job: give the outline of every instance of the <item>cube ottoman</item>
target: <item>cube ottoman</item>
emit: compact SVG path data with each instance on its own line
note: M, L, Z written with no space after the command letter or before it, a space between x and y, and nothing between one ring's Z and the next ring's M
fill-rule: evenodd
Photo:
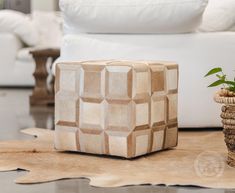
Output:
M145 61L121 61L113 60L111 61L89 61L57 64L56 69L55 94L55 148L59 150L74 151L96 154L101 154L119 156L127 158L131 158L157 151L177 146L178 136L177 109L178 77L178 64L171 62Z

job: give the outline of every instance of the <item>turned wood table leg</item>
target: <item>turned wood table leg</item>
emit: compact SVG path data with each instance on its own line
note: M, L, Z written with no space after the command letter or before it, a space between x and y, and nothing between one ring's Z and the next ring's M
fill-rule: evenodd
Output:
M36 68L34 73L33 74L33 75L35 79L35 87L33 91L33 96L42 97L46 96L48 95L47 84L47 80L48 74L46 66L47 61L47 57L35 57Z
M55 60L60 56L60 50L58 49L46 49L42 50L37 50L29 52L32 54L36 66L34 74L33 75L35 79L35 86L32 94L30 97L30 104L33 105L47 105L54 104L54 77L52 77L52 79L48 85L48 76L50 72L51 75L52 69L52 65ZM47 66L47 62L49 58L52 58L52 62L50 66L49 73L48 71Z
M33 75L35 79L35 86L32 94L30 97L30 104L33 105L45 105L52 104L54 103L53 96L54 98L53 93L50 93L48 88L47 81L48 76L47 65L47 61L48 57L44 56L34 56L34 58L36 65L35 71L33 74Z
M53 75L51 80L50 83L50 93L54 95L55 94L54 89L55 80L55 76Z
M52 60L52 64L50 70L51 68L52 77L50 83L50 93L52 93L54 95L55 94L54 89L55 81L55 77L52 72L54 70L52 68L54 67L52 66L55 61L57 58L58 57L53 57Z

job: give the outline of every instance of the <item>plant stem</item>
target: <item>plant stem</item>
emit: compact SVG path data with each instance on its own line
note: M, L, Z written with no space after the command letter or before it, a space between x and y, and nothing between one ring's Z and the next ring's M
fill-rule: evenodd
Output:
M221 70L222 76L225 76L225 80L226 82L226 77L224 73L223 74L223 70L222 72ZM222 84L225 89L225 84L224 83Z

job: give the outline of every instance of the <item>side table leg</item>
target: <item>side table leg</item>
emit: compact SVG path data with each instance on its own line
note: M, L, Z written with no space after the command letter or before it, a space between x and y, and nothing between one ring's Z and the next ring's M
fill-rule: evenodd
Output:
M47 57L39 56L35 57L34 55L34 59L36 64L35 73L34 71L33 75L35 79L35 86L33 92L31 97L30 95L30 104L32 105L41 104L45 104L45 101L42 101L48 97L47 80L48 74L46 66L47 62Z
M53 69L53 65L55 61L57 58L58 57L52 57L52 62L50 68L51 73L50 71L51 75L52 73L52 77L50 83L50 92L54 97L55 92L54 91L55 77L52 72L53 71L52 67Z

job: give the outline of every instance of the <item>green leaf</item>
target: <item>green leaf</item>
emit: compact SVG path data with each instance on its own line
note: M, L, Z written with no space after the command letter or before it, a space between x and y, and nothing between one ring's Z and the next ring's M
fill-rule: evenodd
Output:
M223 84L225 82L222 80L218 80L208 86L209 87L213 87Z
M228 89L233 92L235 92L235 87L229 87Z
M222 75L222 76L218 74L216 74L216 77L222 80L225 80L226 76L227 75Z
M215 74L219 72L222 72L222 68L218 67L216 68L214 68L209 71L204 77L205 77Z
M224 81L225 84L232 85L234 88L235 86L235 82L231 81Z

